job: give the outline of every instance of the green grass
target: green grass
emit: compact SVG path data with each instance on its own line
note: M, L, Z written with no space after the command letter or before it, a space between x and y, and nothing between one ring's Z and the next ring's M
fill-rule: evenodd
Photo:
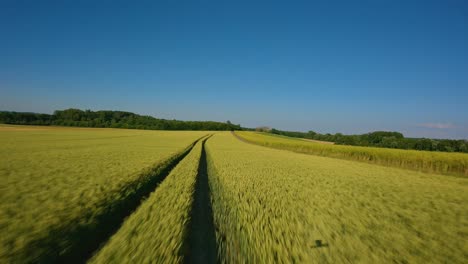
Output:
M186 236L195 185L202 148L202 142L198 142L192 150L174 169L149 197L125 222L119 230L89 263L181 263L184 253L184 243Z
M445 263L466 263L468 248L466 241L468 233L468 180L464 178L450 177L364 163L289 152L244 143L227 133L220 133L213 136L206 144L208 167L217 239L220 247L222 260L227 263Z
M350 146L323 144L298 139L274 136L263 133L259 133L242 131L239 131L234 133L244 140L255 144L280 149L288 150L296 152L336 158L353 160L377 164L387 166L396 167L432 173L452 175L462 177L468 177L468 154L460 153L431 152L427 151L405 150L368 147Z
M113 204L122 204L165 166L197 139L206 134L205 132L183 132L72 128L1 126L0 134L0 262L29 262L37 260L48 254L66 254L73 242L68 240L67 233L79 233L81 229L92 228L102 216L115 209ZM50 239L53 246L49 246Z

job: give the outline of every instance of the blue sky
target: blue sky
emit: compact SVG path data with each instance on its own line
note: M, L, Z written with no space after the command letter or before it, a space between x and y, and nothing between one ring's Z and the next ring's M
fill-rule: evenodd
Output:
M375 130L396 130L413 137L468 138L468 1L396 1L392 0L354 1L60 1L0 1L0 110L27 111L50 113L54 110L67 108L123 110L169 119L230 121L249 127L265 125L280 129L324 132L363 133Z

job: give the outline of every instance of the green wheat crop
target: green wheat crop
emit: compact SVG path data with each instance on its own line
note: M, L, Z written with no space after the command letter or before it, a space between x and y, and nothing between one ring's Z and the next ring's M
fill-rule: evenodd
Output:
M90 262L95 263L181 263L183 255L183 244L193 198L194 189L202 147L202 143L200 141L192 150L175 168L150 196L125 222L119 230L106 245Z
M177 132L103 129L50 128L38 127L22 127L13 129L1 128L0 134L0 263L33 262L45 255L50 248L40 246L41 241L46 241L50 238L60 248L54 249L62 254L70 247L69 242L62 231L74 230L84 226L93 226L98 216L106 213L110 205L123 200L133 191L125 188L130 185L138 187L146 181L147 177L184 150L193 142L206 132Z
M222 261L226 263L466 263L468 248L468 179L451 177L380 166L364 163L296 153L243 143L228 133L221 133L213 136L206 144L209 177L212 196L214 217Z
M246 141L260 145L279 149L283 149L301 153L360 161L382 165L440 174L446 174L464 177L468 177L468 154L462 153L453 153L407 150L391 149L370 147L350 146L324 144L296 139L274 136L263 133L240 131L234 133Z

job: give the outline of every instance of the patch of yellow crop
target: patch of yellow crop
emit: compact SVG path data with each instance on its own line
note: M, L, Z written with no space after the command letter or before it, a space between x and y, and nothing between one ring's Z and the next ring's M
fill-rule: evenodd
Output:
M296 152L316 155L344 159L359 161L387 166L396 167L426 172L452 175L463 177L468 177L468 154L462 153L433 152L427 151L406 150L382 148L338 145L323 144L290 138L274 136L263 133L240 131L234 133L245 141L264 146L280 149L288 150Z
M91 259L90 263L110 263L114 262L125 263L180 263L182 259L181 252L184 241L192 203L202 146L202 142L198 142L188 155L180 162L161 184L137 210L125 222L119 230L99 252Z
M206 134L205 132L185 132L101 129L61 129L49 128L51 129L16 130L2 129L0 133L0 262L14 262L21 261L22 257L31 257L24 255L24 250L31 247L31 243L48 236L51 229L58 229L62 226L88 225L93 223L95 215L102 213L101 205L124 199L126 194L119 193L126 185L136 182L156 166L166 161L176 154L181 152L197 139Z
M464 178L450 177L364 163L296 153L257 146L239 141L229 133L220 133L213 136L206 144L215 223L217 227L217 237L223 261L230 263L466 263L466 236L468 232L468 180Z

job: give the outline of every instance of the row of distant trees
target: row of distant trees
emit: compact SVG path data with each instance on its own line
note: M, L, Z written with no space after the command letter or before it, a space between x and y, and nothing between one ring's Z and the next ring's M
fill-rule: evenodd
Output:
M302 138L333 142L343 145L364 146L382 147L389 148L406 149L451 152L463 152L468 153L468 140L463 140L438 139L418 138L405 138L402 133L396 132L378 131L360 135L344 135L340 133L332 134L321 134L313 131L305 132L283 131L275 129L271 129L266 132L292 137Z
M119 111L97 111L73 109L68 109L64 110L57 110L52 115L46 114L15 112L0 112L0 123L26 125L47 125L110 128L146 129L155 130L252 130L247 128L243 128L239 125L233 124L229 121L225 122L203 121L185 121L160 119L149 116L140 115L129 112ZM468 140L462 140L436 139L418 138L405 138L400 132L392 132L380 131L359 135L345 135L340 133L332 134L322 134L311 131L305 132L283 131L266 127L260 127L255 130L285 136L310 139L333 142L343 145L366 146L406 149L452 152L463 152L468 153Z
M149 116L138 115L130 112L116 111L97 111L73 109L67 109L65 110L57 110L52 115L46 114L15 112L0 112L0 123L26 125L45 125L68 126L87 127L110 128L145 129L156 130L241 130L241 126L233 124L229 121L225 123L221 122L207 121L185 121L160 119Z

